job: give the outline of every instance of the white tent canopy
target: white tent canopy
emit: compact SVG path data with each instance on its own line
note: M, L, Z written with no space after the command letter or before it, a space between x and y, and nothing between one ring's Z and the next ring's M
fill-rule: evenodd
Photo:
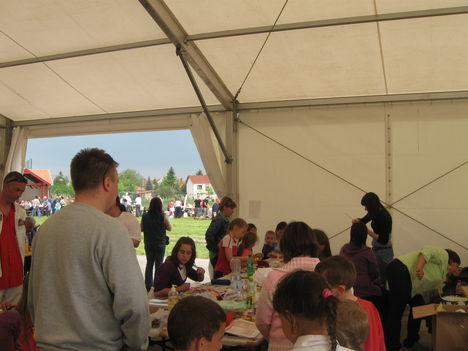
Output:
M468 132L468 0L361 0L357 1L259 0L226 1L222 0L181 1L177 0L62 0L12 1L0 0L0 114L4 116L9 154L6 169L19 168L24 159L26 141L30 138L99 133L152 130L190 129L207 171L220 195L229 194L239 200L240 214L265 232L281 220L303 220L333 236L332 243L335 252L348 238L349 219L363 214L360 199L365 191L374 191L391 207L394 223L394 238L397 254L430 243L454 249L467 259L468 198L462 190L467 188ZM194 74L233 162L227 166L174 46L179 45Z

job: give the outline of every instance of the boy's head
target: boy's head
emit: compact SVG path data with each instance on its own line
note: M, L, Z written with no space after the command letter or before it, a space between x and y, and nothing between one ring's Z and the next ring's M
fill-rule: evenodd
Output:
M449 267L450 265L449 271L452 275L457 276L460 274L460 270L459 266L461 262L459 255L454 251L450 249L445 249L448 255L448 261Z
M248 227L247 231L249 232L253 232L257 234L257 228L255 224L253 223L248 223Z
M369 333L369 322L367 313L360 304L349 300L345 300L338 303L337 314L337 333L336 337L340 345L353 350L362 350L362 347Z
M224 334L226 315L218 304L206 298L199 296L190 296L183 299L175 305L170 314L168 320L168 333L175 350L194 351L219 351L222 346L221 340Z
M240 218L235 218L230 222L229 227L229 231L232 235L234 237L240 239L242 239L245 234L247 231L248 224L247 223L244 219Z
M270 230L266 232L265 237L265 243L270 246L274 245L273 244L276 240L275 232L271 230Z
M323 276L327 282L334 295L340 300L344 298L343 294L347 293L354 284L356 279L356 271L353 263L346 258L342 256L335 255L325 259L318 264L315 268L315 271Z
M219 211L221 211L226 217L230 217L233 214L234 210L237 206L237 204L230 198L226 196L222 198L219 205Z

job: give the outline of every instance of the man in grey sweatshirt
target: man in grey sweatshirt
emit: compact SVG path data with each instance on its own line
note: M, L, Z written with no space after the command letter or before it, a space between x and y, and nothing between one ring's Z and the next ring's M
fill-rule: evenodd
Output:
M118 164L104 150L94 149L82 149L72 160L70 172L73 186L76 193L75 202L50 217L40 228L33 242L33 254L30 279L28 304L33 320L37 345L41 350L75 350L79 351L96 350L146 350L150 324L147 297L143 278L131 243L128 239L128 233L120 223L104 213L114 205L117 194L118 176L116 168Z

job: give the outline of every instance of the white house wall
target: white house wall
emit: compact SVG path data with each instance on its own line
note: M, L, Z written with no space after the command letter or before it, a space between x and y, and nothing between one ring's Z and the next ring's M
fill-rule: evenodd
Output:
M467 226L468 199L464 190L468 185L468 148L466 136L468 132L468 100L459 101L390 104L375 104L241 112L239 128L239 168L240 216L257 225L262 242L264 232L275 227L279 221L303 220L314 228L322 228L331 237L332 251L336 254L342 245L349 240L349 229L352 218L365 215L360 200L364 191L375 191L384 201L397 200L460 165L458 169L396 204L395 208L407 215L392 209L394 223L393 236L396 256L428 244L455 249L466 263L468 251L450 240L468 248ZM389 149L391 170L386 172L386 135L390 138ZM407 216L408 215L450 239L443 237ZM390 125L388 134L385 126ZM387 178L390 185L387 192Z

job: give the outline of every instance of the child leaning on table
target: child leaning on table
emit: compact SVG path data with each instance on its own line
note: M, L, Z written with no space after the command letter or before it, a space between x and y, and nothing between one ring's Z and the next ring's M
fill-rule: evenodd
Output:
M310 271L294 271L283 278L278 285L273 297L273 306L281 320L284 334L294 345L290 351L343 351L351 349L340 346L336 339L336 319L337 307L339 302L328 288L327 284L323 278L317 273Z
M215 302L201 296L190 296L183 299L174 306L169 315L167 327L169 336L176 351L219 351L222 347L222 338L224 334L226 318L225 314L219 305Z
M194 241L189 237L181 237L176 243L172 251L171 255L167 257L166 261L159 267L154 284L154 296L167 296L173 284L176 285L176 290L180 292L185 291L190 289L190 283L186 282L186 279L189 278L195 281L203 281L205 270L199 266L196 270L194 267L196 256L196 249Z
M356 271L353 263L343 256L331 256L317 264L315 271L324 277L331 289L333 293L340 301L351 300L361 305L367 311L369 326L369 334L364 343L363 351L386 351L383 329L379 314L372 302L358 298L354 295L351 289L355 282L356 278Z

